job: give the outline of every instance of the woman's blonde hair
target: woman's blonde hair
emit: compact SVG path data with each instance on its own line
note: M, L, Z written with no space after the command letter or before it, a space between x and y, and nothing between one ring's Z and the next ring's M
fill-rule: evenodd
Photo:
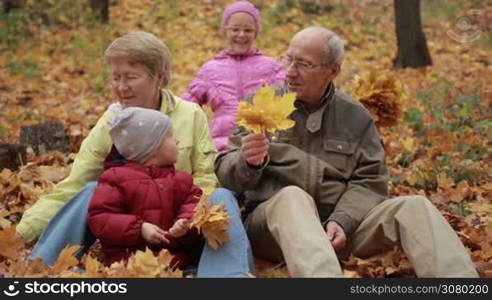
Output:
M163 77L161 84L163 88L167 87L171 80L172 67L171 66L171 55L169 50L165 44L153 34L146 32L129 32L114 40L105 51L105 56L107 61L113 58L125 57L131 61L143 65L147 69L150 76L154 77L162 73Z

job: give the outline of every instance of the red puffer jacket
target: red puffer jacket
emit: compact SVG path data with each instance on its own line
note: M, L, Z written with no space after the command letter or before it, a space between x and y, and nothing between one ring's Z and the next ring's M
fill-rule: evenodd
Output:
M170 238L170 243L160 247L148 246L141 236L141 229L143 222L155 224L165 231L169 230L176 220L182 218L188 219L192 218L193 210L201 197L202 191L193 183L193 179L190 174L176 170L172 167L145 166L131 162L106 163L107 168L100 177L89 207L88 218L88 224L93 234L100 239L107 264L127 258L135 250L144 250L146 246L156 251L166 247L175 257L172 263L176 267L181 268L194 263L201 249L201 239L195 230L190 230L188 234L179 238Z

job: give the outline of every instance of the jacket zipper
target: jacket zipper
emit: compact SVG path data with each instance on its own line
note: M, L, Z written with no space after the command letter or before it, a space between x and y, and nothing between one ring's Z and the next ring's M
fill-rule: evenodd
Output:
M236 81L237 92L236 96L237 98L237 102L241 101L243 97L243 88L241 72L242 58L238 58L238 67L236 68L237 76L237 83Z

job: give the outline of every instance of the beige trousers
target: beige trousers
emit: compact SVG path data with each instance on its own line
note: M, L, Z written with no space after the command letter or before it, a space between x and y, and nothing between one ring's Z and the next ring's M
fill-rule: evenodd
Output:
M397 245L405 252L419 277L478 277L476 270L465 248L451 227L429 200L421 196L403 196L384 201L370 211L353 234L348 236L347 245L340 257L344 258L351 253L358 257L365 258L392 248ZM260 204L245 220L245 225L255 256L273 261L285 260L288 269L292 277L342 277L342 272L338 258L320 221L314 200L303 190L295 186L289 186L282 189L270 199Z

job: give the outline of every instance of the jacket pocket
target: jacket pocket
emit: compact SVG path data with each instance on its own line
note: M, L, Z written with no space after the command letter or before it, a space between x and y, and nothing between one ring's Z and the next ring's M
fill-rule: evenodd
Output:
M330 164L339 170L344 172L348 170L352 164L353 166L354 155L356 147L356 143L351 142L342 140L334 139L325 139L323 143L324 152L323 155L324 161Z

